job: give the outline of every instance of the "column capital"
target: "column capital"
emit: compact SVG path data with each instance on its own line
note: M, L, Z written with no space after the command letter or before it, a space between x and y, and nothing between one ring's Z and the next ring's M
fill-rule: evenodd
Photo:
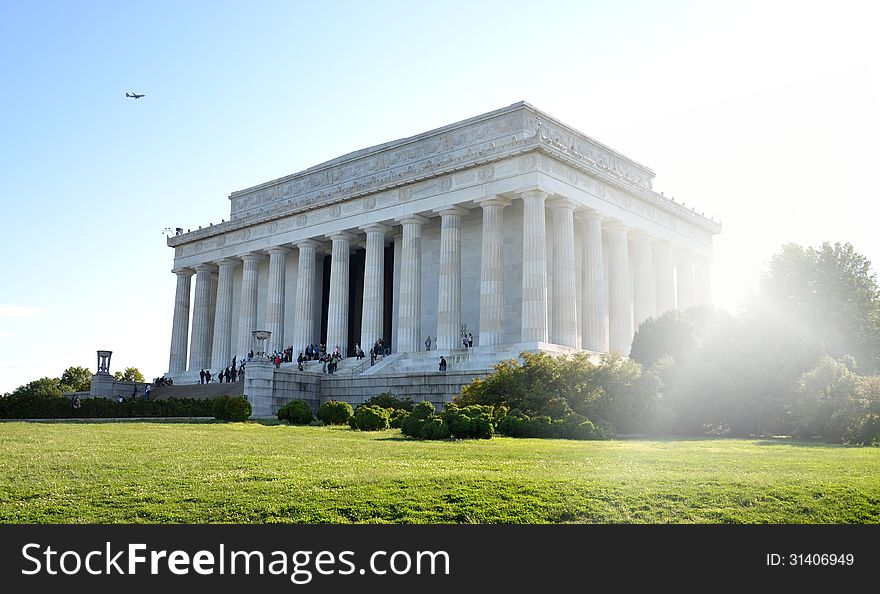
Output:
M391 230L391 226L381 223L372 223L365 225L359 226L358 229L366 233L380 233L387 234Z
M195 272L194 268L182 267L172 269L172 272L178 276L191 277Z
M266 249L266 252L271 255L282 254L288 254L291 250L287 247L278 245L280 246L273 246Z
M603 221L603 226L605 230L612 231L628 231L631 227L625 224L621 220L610 218L608 218Z
M315 249L319 246L319 242L313 239L306 239L295 242L295 246L300 249L307 248L311 248Z
M194 270L198 273L211 273L216 272L216 266L211 263L201 263L195 266L194 265Z
M416 214L411 215L397 218L394 218L396 222L402 225L411 224L422 225L426 223L429 219L424 216Z
M493 195L480 198L473 201L483 208L491 206L499 206L503 208L511 204L511 200L497 195Z
M537 189L529 189L519 193L520 198L524 199L527 198L533 198L546 199L549 195L549 193L545 191Z
M433 213L443 216L455 215L460 216L467 214L468 210L464 208L459 205L452 205L450 206L433 209Z
M637 241L649 241L649 242L653 240L653 236L646 231L642 229L634 228L629 228L628 233L629 239Z
M576 220L585 221L583 222L595 220L601 222L605 219L605 216L601 214L596 210L592 208L579 208L575 210L574 216Z
M236 258L222 258L211 262L221 268L225 267L229 268L237 266L239 262Z
M350 241L355 237L351 232L344 231L334 233L325 235L326 238L332 241Z
M547 205L553 210L562 209L568 209L574 211L578 205L570 199L563 196L553 196L546 201Z
M259 253L255 252L248 252L238 256L244 263L251 262L258 262L263 259L263 255Z

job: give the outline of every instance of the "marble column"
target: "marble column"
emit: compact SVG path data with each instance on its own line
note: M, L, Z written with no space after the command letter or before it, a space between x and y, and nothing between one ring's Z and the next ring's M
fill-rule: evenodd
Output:
M653 247L654 249L653 253L656 282L656 295L657 317L662 316L665 312L675 309L675 289L674 266L673 250L670 242L665 240L656 242Z
M327 340L326 347L328 352L333 352L337 347L344 358L348 356L347 342L348 336L349 300L350 243L352 236L346 232L326 236L332 240L330 282L328 306Z
M216 315L216 307L218 291L218 285L219 277L216 265L212 263L212 271L209 278L210 286L208 323L207 334L207 344L208 348L207 353L207 361L210 366L213 356L213 340Z
M281 351L285 348L284 341L284 315L286 255L291 250L282 246L273 246L267 250L269 257L268 286L266 317L266 329L272 333L266 346L267 354L276 351Z
M361 227L366 233L366 251L365 258L360 346L366 353L373 346L376 341L384 336L384 299L385 277L385 237L390 228L380 223Z
M634 331L646 320L657 316L656 297L656 282L654 276L654 271L652 255L652 239L647 233L638 230L630 232L629 239L630 243L629 247L632 251Z
M441 217L437 319L436 349L446 351L461 347L460 331L461 315L461 217L468 211L461 207L454 206L435 210Z
M633 318L629 263L627 227L618 222L611 222L604 228L608 239L609 303L609 350L624 356L629 355L633 334Z
M503 225L503 209L510 204L509 200L495 196L479 201L482 210L482 239L480 289L480 315L478 345L483 346L497 345L504 343L504 248Z
M180 268L172 270L177 276L175 300L173 315L172 333L169 364L169 374L181 374L186 370L188 345L191 280L194 270L187 268Z
M237 354L239 361L246 358L248 352L255 348L252 332L256 329L256 321L258 290L258 266L261 256L255 253L248 253L241 256L243 263L242 285L239 312L239 322Z
M223 369L231 363L232 356L231 351L232 317L233 285L233 279L235 268L238 263L235 259L228 258L215 262L218 266L218 284L212 349L211 368L217 370Z
M298 272L296 292L294 333L293 344L296 354L303 352L308 344L317 343L313 336L313 330L315 323L315 293L316 259L317 242L313 240L304 240L296 244L299 251L298 258Z
M531 190L522 193L523 207L523 263L522 286L522 342L548 342L546 246L545 200L548 193L537 190Z
M602 231L602 216L595 211L589 210L578 216L582 226L583 260L582 264L583 300L582 348L598 352L606 352L608 348L606 332L606 314L607 310Z
M393 270L391 271L392 277L392 310L391 337L386 337L386 342L391 344L392 350L395 353L400 352L397 343L400 306L400 279L402 256L402 246L403 240L402 231L402 227L397 227L392 239L393 243Z
M677 293L677 309L684 310L696 305L693 258L689 250L683 249L676 252Z
M712 306L711 281L711 261L708 256L696 255L694 259L694 278L695 302L699 305Z
M400 277L399 291L397 353L416 352L420 350L421 338L420 320L421 316L421 238L422 226L428 219L418 215L397 220L402 224L402 237Z
M549 203L553 217L553 253L553 312L550 338L550 342L575 348L577 344L577 292L575 262L574 226L573 213L576 204L566 198L553 198Z
M214 272L214 266L210 264L200 264L195 266L196 276L196 282L195 297L193 307L192 325L190 343L190 354L188 370L197 371L210 368L210 348L212 339L211 328L213 321L211 317L211 308L210 304L212 288L212 281L211 277Z

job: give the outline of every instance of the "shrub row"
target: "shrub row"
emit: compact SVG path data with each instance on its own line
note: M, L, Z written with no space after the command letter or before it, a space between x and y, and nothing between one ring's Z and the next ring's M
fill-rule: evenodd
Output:
M14 419L37 418L121 418L144 417L178 417L215 416L211 399L189 399L171 398L163 400L126 400L121 403L106 398L86 398L81 400L81 405L78 410L74 410L70 399L55 396L10 395L0 398L0 418Z

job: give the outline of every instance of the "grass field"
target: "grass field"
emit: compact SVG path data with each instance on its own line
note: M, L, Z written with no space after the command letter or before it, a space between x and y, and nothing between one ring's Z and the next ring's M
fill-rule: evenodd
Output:
M329 523L383 522L400 523L554 523L558 522L719 523L880 523L880 448L856 448L777 441L711 439L692 440L578 442L574 441L495 438L489 441L421 442L403 439L398 432L363 433L340 428L295 427L257 424L141 423L0 423L0 522L45 523Z

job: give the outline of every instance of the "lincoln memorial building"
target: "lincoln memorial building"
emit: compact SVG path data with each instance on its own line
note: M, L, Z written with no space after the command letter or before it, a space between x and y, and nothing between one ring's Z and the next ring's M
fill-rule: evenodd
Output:
M293 174L230 194L230 219L167 238L173 250L176 285L168 375L177 383L197 383L202 368L216 375L233 361L245 362L250 351L270 353L292 347L294 362L276 367L256 358L249 363L241 389L253 403L255 414L271 414L289 399L347 399L354 404L381 392L444 403L465 383L524 351L567 353L579 350L628 354L638 324L671 309L709 303L713 235L721 231L719 223L652 190L653 171L527 104L523 102L410 137L359 150ZM334 376L324 375L317 361L298 372L296 358L311 342L346 355ZM357 344L366 352L381 338L392 351L375 362L351 357ZM272 333L261 347L253 339L256 329ZM446 373L437 371L441 354L449 361ZM462 335L472 335L473 347L464 349Z

